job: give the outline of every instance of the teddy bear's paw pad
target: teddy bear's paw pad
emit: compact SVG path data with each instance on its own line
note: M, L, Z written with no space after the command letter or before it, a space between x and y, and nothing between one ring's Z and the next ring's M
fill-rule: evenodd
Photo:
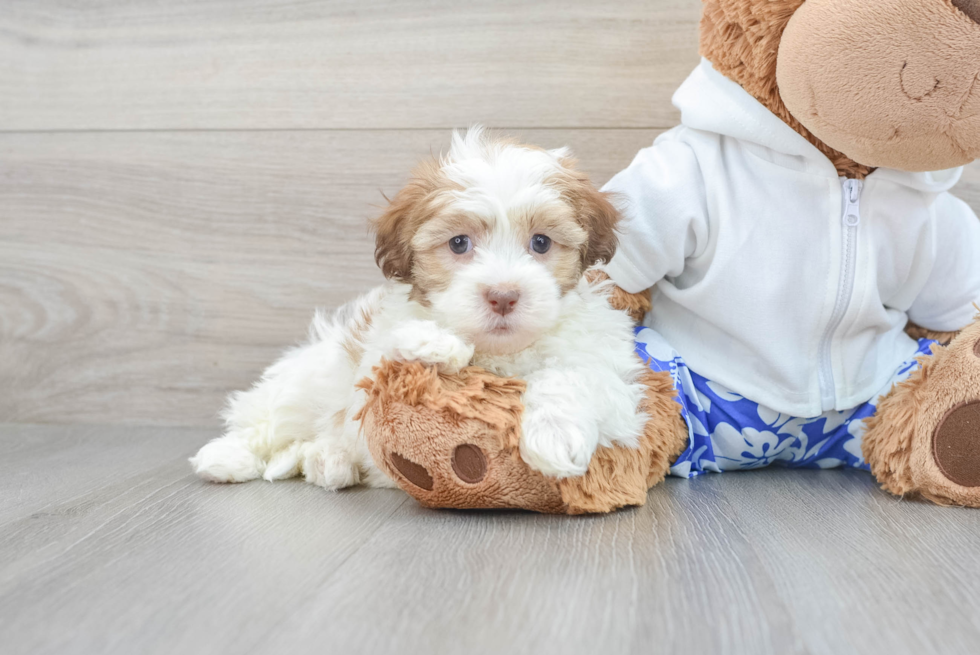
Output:
M477 446L470 444L463 444L456 447L452 455L451 462L452 468L457 477L465 483L474 484L481 482L485 477L488 469L487 460L482 450Z
M966 487L980 487L980 400L959 405L948 412L941 421L935 431L933 442L933 453L936 464L944 476L953 483ZM976 348L980 351L980 343Z
M407 481L415 486L427 491L431 491L434 485L432 476L425 467L410 460L393 451L389 456L389 460L391 464Z

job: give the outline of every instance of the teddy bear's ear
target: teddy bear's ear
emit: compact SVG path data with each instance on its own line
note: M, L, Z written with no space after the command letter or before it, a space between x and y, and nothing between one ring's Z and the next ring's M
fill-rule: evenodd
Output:
M386 278L407 282L411 282L414 258L411 242L416 231L425 221L430 201L435 190L438 173L438 164L433 161L423 163L413 172L413 176L409 183L396 194L380 217L373 222L373 228L376 235L375 259Z

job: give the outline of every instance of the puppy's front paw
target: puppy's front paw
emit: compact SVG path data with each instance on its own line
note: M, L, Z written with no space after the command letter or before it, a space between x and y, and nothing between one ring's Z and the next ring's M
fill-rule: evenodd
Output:
M585 474L596 448L597 436L590 438L583 427L564 417L557 417L550 411L529 411L523 421L520 451L522 459L531 467L550 477L560 478L577 477Z
M409 321L393 331L389 355L394 359L402 361L417 361L425 364L436 365L442 372L455 373L467 365L473 357L474 348L450 332L440 327L432 321Z
M204 446L189 460L195 473L205 481L224 483L245 482L262 476L265 466L264 462L249 447L245 440L238 437L236 433L231 433L222 437L212 440Z
M310 483L331 490L341 489L358 484L359 480L359 469L349 453L328 444L314 441L305 445L302 468L305 480Z

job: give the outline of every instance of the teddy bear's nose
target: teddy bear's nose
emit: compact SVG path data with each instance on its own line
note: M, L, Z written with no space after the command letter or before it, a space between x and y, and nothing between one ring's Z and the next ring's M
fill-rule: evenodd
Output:
M425 467L414 462L397 453L393 452L389 455L389 460L393 467L399 471L410 483L424 490L431 491L433 488L433 478Z
M487 471L487 463L485 455L479 447L471 444L462 444L454 450L451 461L453 470L458 478L464 482L474 484L483 480Z
M974 21L980 24L980 0L952 0L952 4Z

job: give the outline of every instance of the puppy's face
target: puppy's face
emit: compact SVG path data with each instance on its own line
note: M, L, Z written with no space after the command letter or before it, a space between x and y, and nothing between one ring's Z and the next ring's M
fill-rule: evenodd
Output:
M432 309L435 320L474 344L478 351L506 355L523 349L553 327L557 321L562 296L576 286L587 267L610 260L615 251L618 213L608 199L574 168L566 150L548 151L492 138L476 127L463 136L455 133L450 154L438 162L426 162L417 168L411 181L393 200L377 224L376 258L386 276L412 284L412 298Z

